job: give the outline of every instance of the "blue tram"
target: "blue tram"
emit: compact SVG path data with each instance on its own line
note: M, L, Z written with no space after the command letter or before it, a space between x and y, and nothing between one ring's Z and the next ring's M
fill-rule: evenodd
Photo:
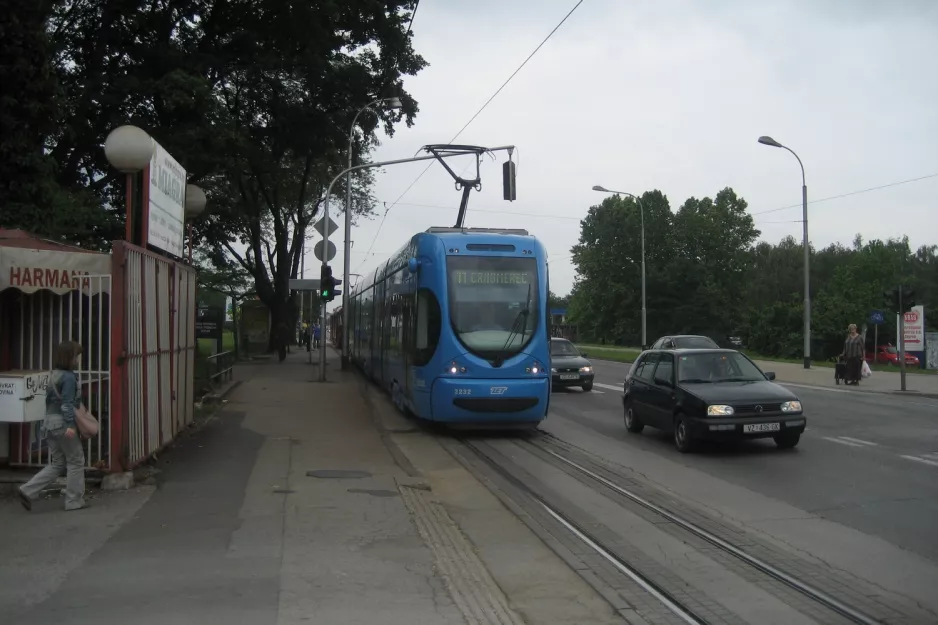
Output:
M348 332L350 360L383 388L388 389L397 408L428 420L468 426L534 426L546 417L550 398L548 275L545 247L525 230L431 228L413 238L351 291L349 299L349 328L340 329L341 339ZM332 319L342 316L337 310Z

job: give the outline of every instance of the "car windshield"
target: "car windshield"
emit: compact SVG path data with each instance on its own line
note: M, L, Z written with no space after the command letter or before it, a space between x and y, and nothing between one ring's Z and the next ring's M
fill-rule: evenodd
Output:
M449 256L447 262L451 325L459 340L472 352L485 358L503 358L520 352L531 339L538 327L540 316L538 304L537 264L534 258Z
M573 344L565 340L555 340L551 340L550 349L551 356L579 356L579 352Z
M684 337L675 337L673 340L676 348L713 348L718 347L714 341L706 337L690 336L686 336Z
M739 352L717 352L713 353L688 354L679 356L679 382L685 382L716 383L742 381L766 381L765 376L755 365Z

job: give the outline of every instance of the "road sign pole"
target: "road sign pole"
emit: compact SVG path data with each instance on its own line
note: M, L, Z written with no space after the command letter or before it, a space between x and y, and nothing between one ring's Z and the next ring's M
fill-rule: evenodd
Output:
M906 374L904 328L904 312L902 286L900 285L898 289L899 297L898 330L899 351L901 390L906 392Z

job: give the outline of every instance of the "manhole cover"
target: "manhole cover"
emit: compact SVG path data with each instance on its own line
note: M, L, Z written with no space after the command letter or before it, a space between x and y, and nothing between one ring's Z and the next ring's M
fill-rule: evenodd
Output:
M311 471L307 471L306 476L322 479L358 479L372 476L368 472L357 470L313 470Z
M365 494L377 497L395 497L399 495L399 493L395 491L390 490L370 489L357 489L354 488L346 490L350 493L361 494Z

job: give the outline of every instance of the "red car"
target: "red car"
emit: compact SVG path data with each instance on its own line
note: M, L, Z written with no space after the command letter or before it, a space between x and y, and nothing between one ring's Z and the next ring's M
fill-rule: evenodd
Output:
M884 345L880 345L876 350L875 354L868 352L866 355L866 361L871 363L880 364L887 364L899 366L899 354L897 348L889 344ZM918 367L920 364L919 358L907 352L905 355L905 362L906 366L913 366Z

